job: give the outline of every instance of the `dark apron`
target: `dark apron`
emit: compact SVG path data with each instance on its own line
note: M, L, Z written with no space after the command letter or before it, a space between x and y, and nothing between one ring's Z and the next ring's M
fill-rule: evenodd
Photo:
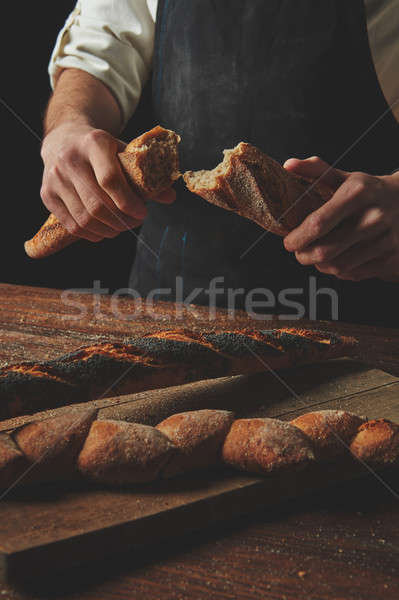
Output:
M364 5L361 0L295 0L160 0L157 17L153 81L154 121L178 132L182 138L180 153L182 170L212 169L222 158L222 149L234 147L239 141L250 142L281 162L292 156L301 158L317 155L347 171L359 170L373 174L388 174L398 166L399 126L388 106L378 83L368 43ZM213 206L187 191L181 181L177 184L177 199L172 207L150 202L148 216L142 228L130 284L144 296L156 288L165 288L158 297L166 300L186 300L207 305L209 301L208 289L212 279L217 278L219 291L215 296L218 306L231 306L232 290L242 289L235 296L235 308L248 308L248 292L255 289L250 299L266 302L257 312L332 319L332 292L324 292L319 288L332 288L338 295L339 318L345 321L394 324L398 322L398 286L375 280L354 283L323 275L313 268L300 266L294 256L285 251L280 237L265 233L257 225L232 213ZM305 313L298 309L297 302L304 306ZM378 123L364 134L378 118Z

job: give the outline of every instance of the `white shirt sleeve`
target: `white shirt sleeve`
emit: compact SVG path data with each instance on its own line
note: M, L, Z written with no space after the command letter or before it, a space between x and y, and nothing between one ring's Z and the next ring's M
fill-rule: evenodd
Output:
M48 68L52 88L54 88L54 79L58 68L76 68L84 70L100 80L110 89L119 103L125 125L133 113L138 103L142 89L150 73L153 53L156 6L156 0L78 0L75 8L69 16L58 35Z

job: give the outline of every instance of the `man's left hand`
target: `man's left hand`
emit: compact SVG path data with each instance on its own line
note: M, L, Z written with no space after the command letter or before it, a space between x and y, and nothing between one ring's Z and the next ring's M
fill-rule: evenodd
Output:
M332 198L311 214L296 228L284 238L284 245L287 250L295 253L297 260L304 265L313 265L321 272L334 275L341 279L358 281L370 278L379 278L386 281L399 281L399 173L385 176L375 176L360 172L348 172L333 168L317 156L305 160L289 159L283 166L296 174L318 179L333 190Z

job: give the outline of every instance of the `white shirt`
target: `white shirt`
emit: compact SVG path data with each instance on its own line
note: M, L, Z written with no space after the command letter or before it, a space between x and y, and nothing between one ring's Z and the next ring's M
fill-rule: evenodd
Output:
M49 74L52 87L54 87L54 77L58 68L76 68L84 70L97 78L107 85L119 103L122 113L124 125L130 119L139 101L142 89L151 71L157 6L157 0L78 0L76 5L59 34L49 64ZM386 99L399 122L399 0L364 0L367 14L367 26L370 48L378 79Z

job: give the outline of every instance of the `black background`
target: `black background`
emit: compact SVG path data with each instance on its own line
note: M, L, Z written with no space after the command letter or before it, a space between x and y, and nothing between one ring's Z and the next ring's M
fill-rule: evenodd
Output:
M136 238L131 232L125 232L113 240L105 240L97 244L82 241L49 258L34 261L25 255L23 242L34 234L49 214L39 199L43 166L40 154L40 141L5 107L4 102L41 137L43 115L51 91L47 69L50 56L58 33L75 4L74 0L58 0L54 2L8 3L3 12L1 46L2 66L0 114L2 138L2 197L0 251L1 266L0 275L1 282L61 288L91 288L94 280L100 280L103 287L111 290L127 286L129 273L134 257ZM134 117L120 137L128 141L151 126L148 88Z

